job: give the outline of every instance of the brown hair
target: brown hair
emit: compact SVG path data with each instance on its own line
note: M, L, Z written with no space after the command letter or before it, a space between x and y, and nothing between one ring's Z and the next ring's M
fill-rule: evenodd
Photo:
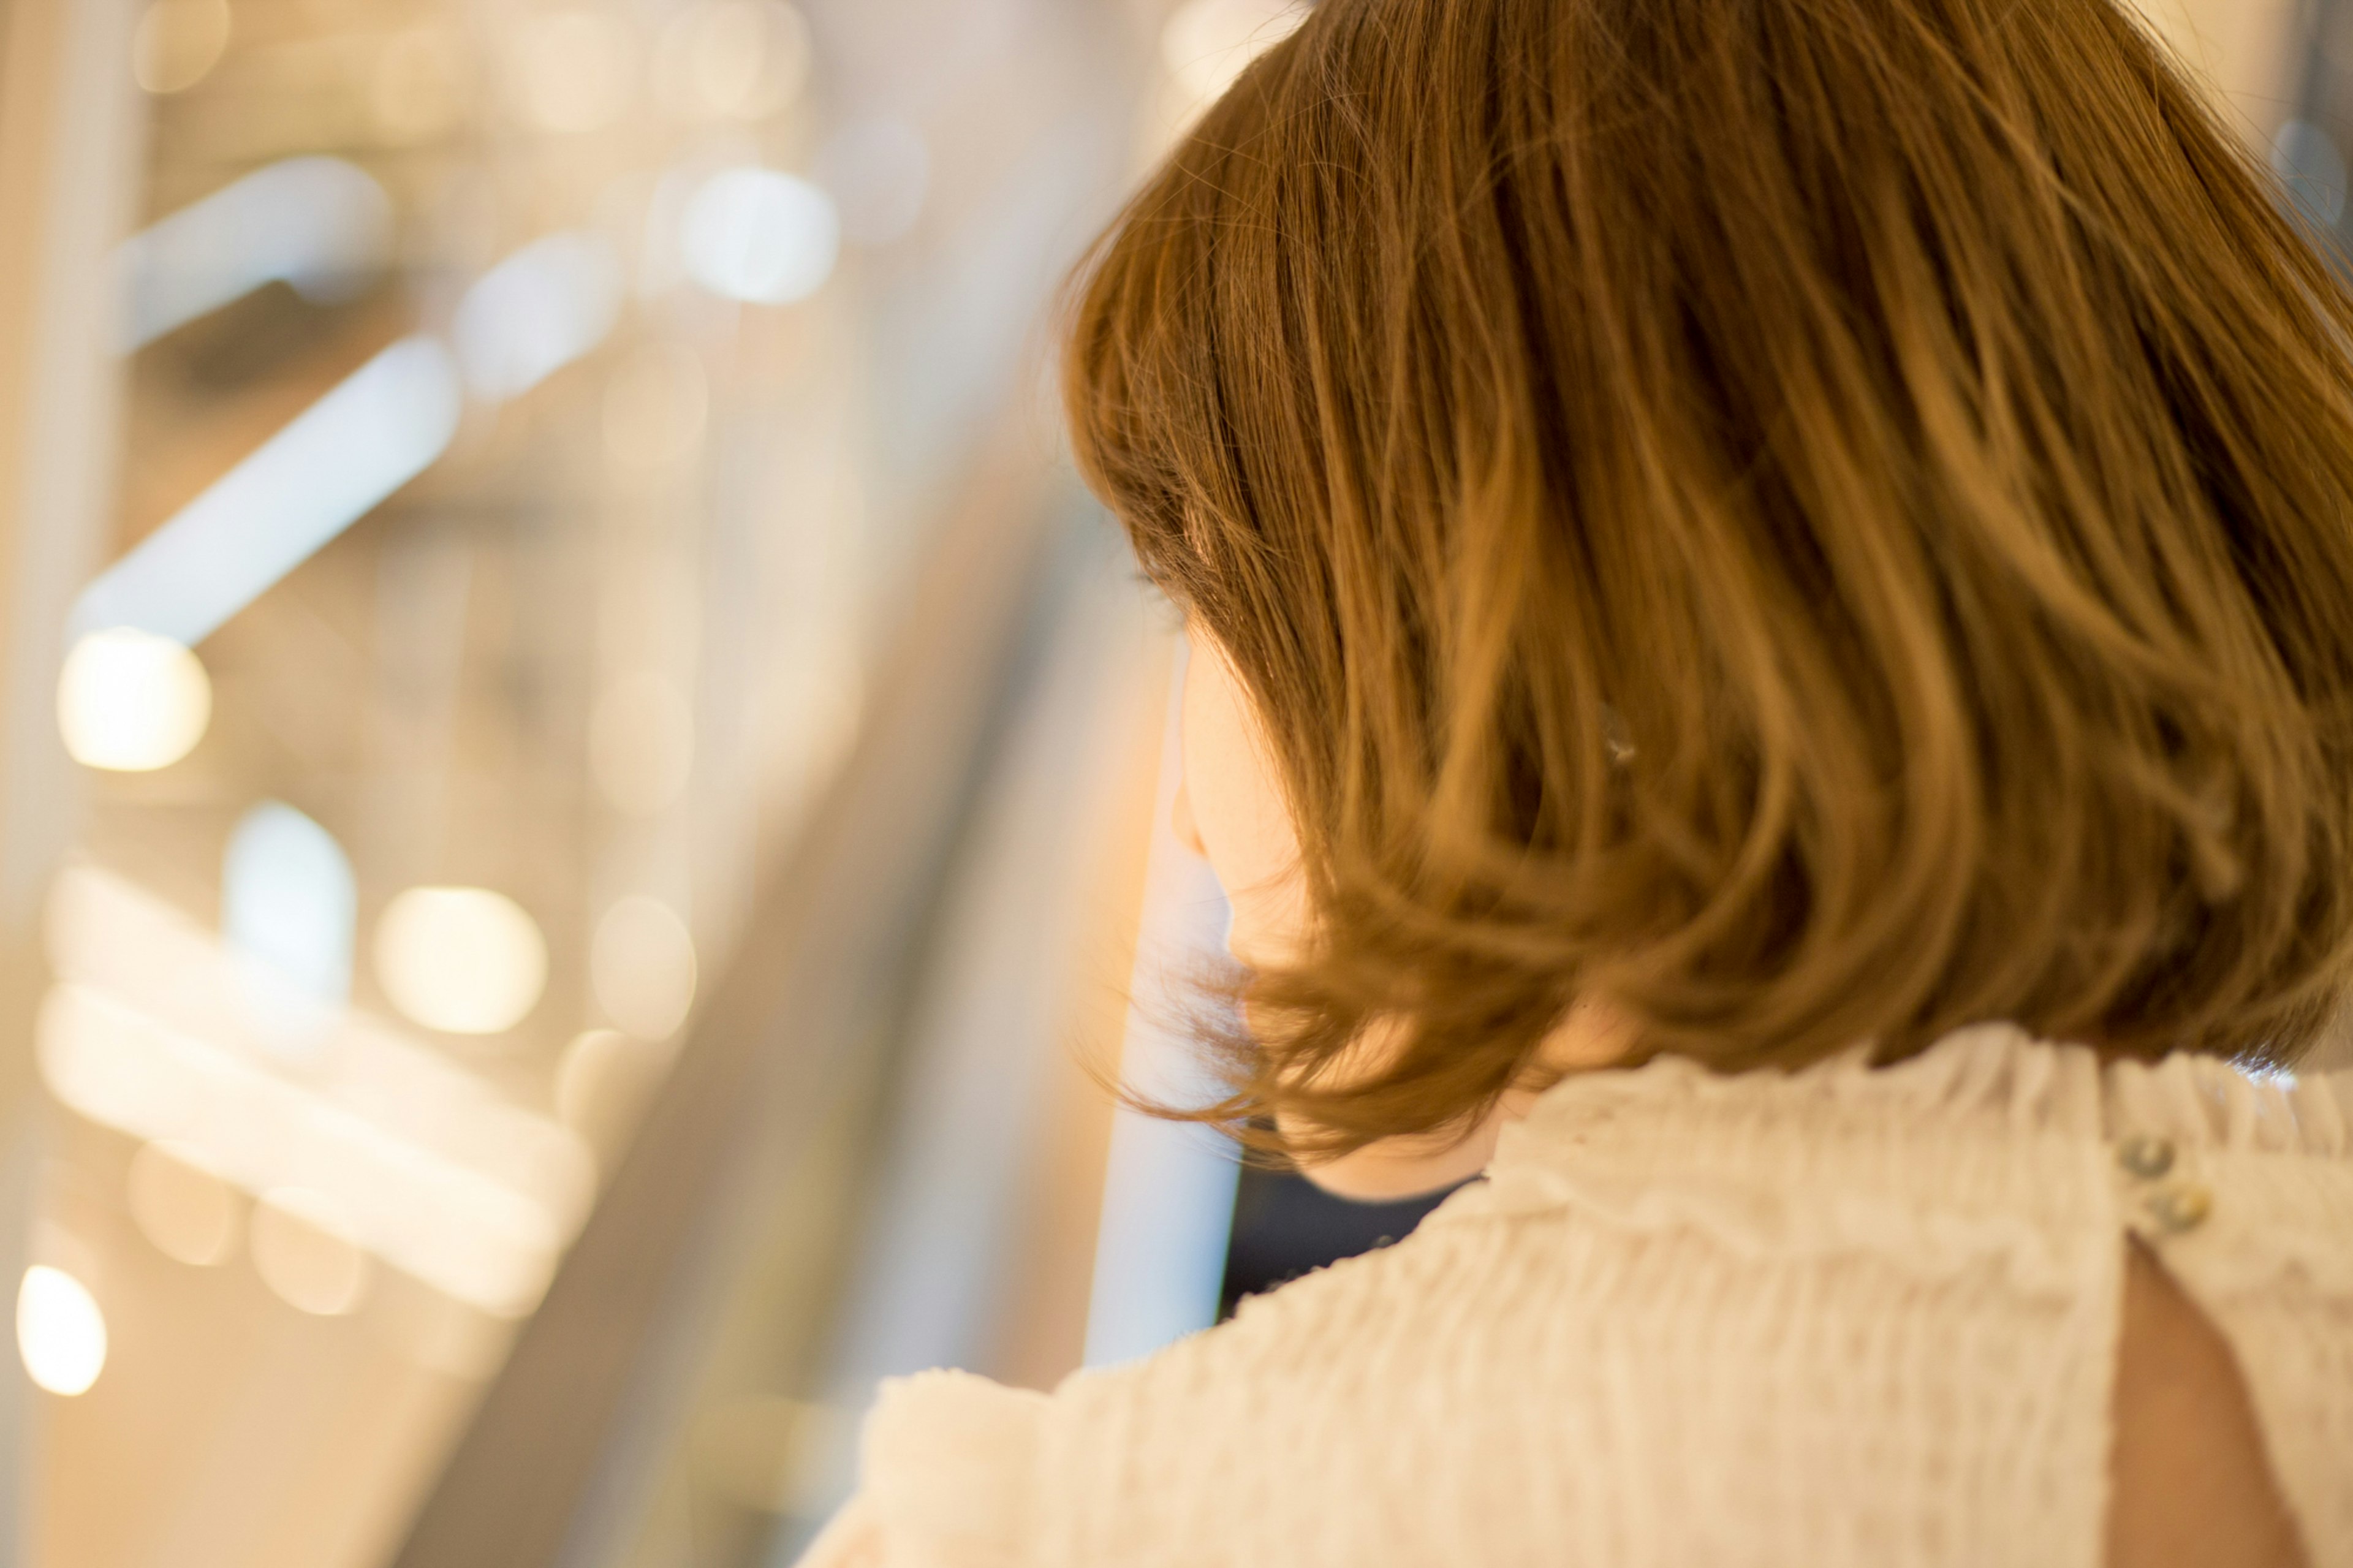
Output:
M1865 1040L1892 1060L1961 1024L1995 1018L2147 1057L2183 1048L2293 1061L2331 1015L2353 958L2353 304L2165 54L2108 0L1328 0L1215 105L1122 216L1080 277L1065 357L1077 456L1155 581L1225 649L1258 702L1301 830L1316 940L1297 966L1241 979L1253 1026L1218 1119L1284 1111L1325 1131L1321 1149L1459 1124L1513 1083L1575 998L1607 996L1656 1051L1729 1068L1809 1061ZM1334 1064L1376 1019L1399 1041L1377 1072L1339 1074Z

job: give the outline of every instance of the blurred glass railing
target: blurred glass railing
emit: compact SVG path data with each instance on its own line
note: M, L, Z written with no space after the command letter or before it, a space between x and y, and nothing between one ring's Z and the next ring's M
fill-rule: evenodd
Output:
M958 902L962 870L989 837L990 782L1026 724L1078 728L1057 750L1060 765L1084 764L1101 711L1059 711L1031 689L1072 651L1050 646L1074 612L1069 555L1088 552L1073 501L1032 472L984 479L931 559L902 641L873 682L867 729L754 910L739 953L702 1010L641 1129L423 1508L398 1562L417 1564L615 1563L659 1515L659 1485L714 1408L736 1410L733 1451L715 1463L740 1471L818 1463L825 1400L776 1372L822 1348L817 1335L849 1268L842 1226L881 1204L882 1100L948 1096L952 1157L967 1212L926 1241L924 1266L956 1274L932 1245L1001 1248L1007 1226L990 1222L992 1164L1037 1101L1026 1078L1055 1035L1022 1011L1018 964L987 963L993 995L961 1018L986 1058L963 1074L922 1050L923 1006L973 944L1037 943L1047 935L1021 916L1056 914L1050 899L982 911ZM773 1296L751 1368L725 1365L730 1307L747 1288ZM798 1474L770 1474L760 1507L738 1501L738 1533L790 1515L796 1493L818 1488ZM895 1297L900 1310L930 1309L964 1325L979 1314L966 1291ZM784 1430L750 1416L765 1404L791 1414ZM687 1451L688 1485L713 1462ZM1068 841L1085 813L1052 817ZM1050 794L1024 803L1032 813L1057 805ZM1079 668L1104 668L1100 644Z

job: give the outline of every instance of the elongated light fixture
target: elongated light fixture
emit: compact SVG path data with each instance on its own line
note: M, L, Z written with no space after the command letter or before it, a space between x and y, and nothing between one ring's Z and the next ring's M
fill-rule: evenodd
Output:
M270 282L285 281L309 300L330 301L365 285L390 257L393 229L391 203L380 184L364 170L340 158L314 156L285 160L258 170L174 212L121 244L114 257L122 295L119 347L131 352Z
M419 335L401 340L377 354L205 490L83 590L69 625L69 641L112 628L132 627L193 647L438 458L455 434L462 402L458 374L448 352L436 340Z

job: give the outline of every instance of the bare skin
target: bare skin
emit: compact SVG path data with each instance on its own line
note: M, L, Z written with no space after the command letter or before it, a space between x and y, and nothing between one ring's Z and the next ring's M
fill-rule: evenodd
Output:
M2135 1242L2128 1249L2114 1402L2115 1429L2105 1558L2107 1568L2305 1568L2307 1560L2269 1468L2246 1387L2226 1341L2143 1247ZM1233 907L1230 950L1245 964L1293 952L1309 917L1298 868L1298 841L1246 689L1213 640L1195 631L1183 700L1184 781L1176 804L1176 835L1211 863ZM1311 1180L1342 1196L1372 1201L1433 1190L1483 1170L1503 1122L1525 1114L1529 1095L1512 1097L1467 1137L1387 1141L1307 1170ZM1606 1066L1624 1048L1625 1024L1603 1005L1574 1010L1544 1047L1547 1066L1565 1069Z
M2128 1252L2114 1405L2116 1436L2111 1462L2112 1502L2106 1534L2107 1568L2303 1568L2307 1559L2268 1467L2246 1387L2226 1341L2137 1241Z

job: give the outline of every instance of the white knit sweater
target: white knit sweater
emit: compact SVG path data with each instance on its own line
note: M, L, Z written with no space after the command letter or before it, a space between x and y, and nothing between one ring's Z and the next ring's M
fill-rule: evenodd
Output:
M2316 1568L2353 1568L2353 1074L2255 1079L2205 1058L2101 1067L2090 1052L1985 1026L1886 1069L1849 1058L1799 1072L1715 1077L1679 1059L1567 1079L1506 1133L1487 1180L1454 1196L1398 1246L1338 1265L1245 1305L1235 1320L1134 1363L1071 1377L1050 1397L942 1372L889 1384L867 1430L863 1489L805 1561L808 1568L1513 1568L1523 1565L2095 1568L2101 1558L2125 1232L2140 1234L2236 1350L2276 1478Z

